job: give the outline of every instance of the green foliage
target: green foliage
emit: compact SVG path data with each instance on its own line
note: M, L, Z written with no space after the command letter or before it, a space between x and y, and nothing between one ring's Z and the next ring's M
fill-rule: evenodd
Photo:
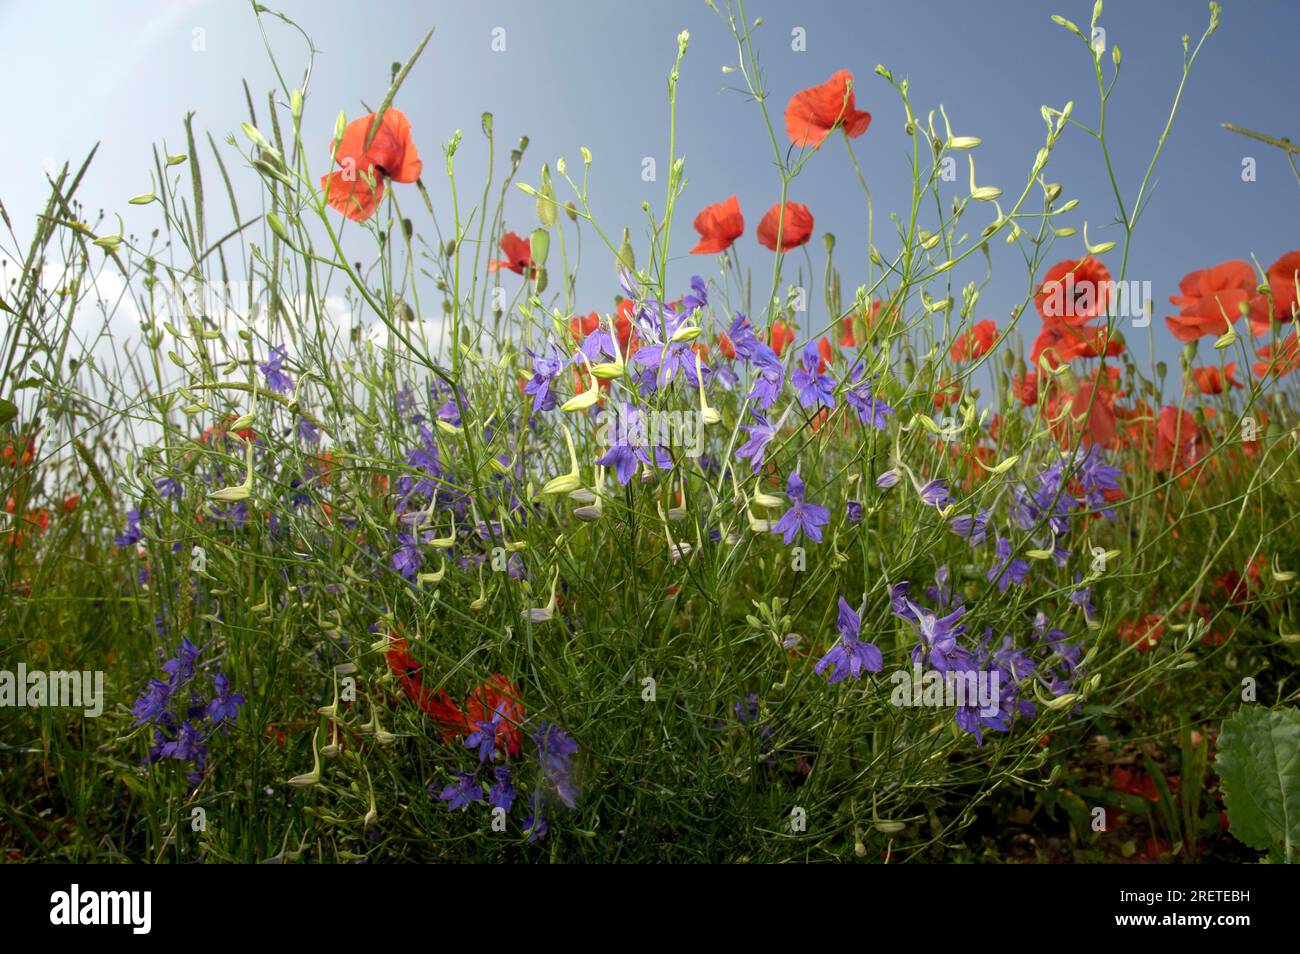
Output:
M1292 864L1300 847L1300 709L1293 707L1268 708L1262 705L1245 704L1223 724L1215 767L1221 778L1223 791L1233 834L1250 847L1267 852L1273 859Z

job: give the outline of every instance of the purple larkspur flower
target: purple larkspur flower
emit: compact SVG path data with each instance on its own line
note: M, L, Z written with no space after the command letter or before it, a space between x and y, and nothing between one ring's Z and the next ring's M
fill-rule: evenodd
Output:
M919 488L918 494L923 503L941 510L948 506L951 502L948 485L944 479L933 479L928 481Z
M1023 584L1030 570L1029 562L1019 558L1012 559L1013 548L1009 540L999 535L996 545L996 555L998 562L987 574L987 579L992 582L996 582L1000 591L1005 593L1009 585L1014 584L1018 585Z
M820 406L831 408L835 408L834 390L835 382L831 377L820 372L821 358L816 343L810 341L803 350L801 363L792 373L791 382L800 403L806 410Z
M627 485L636 474L640 465L668 470L673 468L672 458L667 449L660 445L650 446L645 424L645 416L641 410L625 403L622 413L614 416L605 433L612 434L612 442L609 450L596 461L598 465L613 468L620 484Z
M749 724L757 719L760 709L759 697L757 693L751 693L736 702L733 708L741 724Z
M876 478L875 483L878 488L883 489L887 489L891 488L899 483L902 477L901 472L897 469L890 469L883 472Z
M750 362L756 373L755 379L746 399L755 401L764 410L768 410L780 395L785 383L785 369L775 351L769 346L761 342L756 342Z
M159 722L167 712L171 701L172 689L171 685L156 678L151 678L148 684L137 699L132 710L137 719L133 725L137 726L150 722Z
M549 828L548 823L542 812L541 799L539 793L534 793L530 798L530 813L525 819L523 824L524 830L528 835L527 841L531 843L545 839Z
M238 717L238 709L247 702L243 694L231 692L228 678L224 673L218 672L214 677L214 697L209 703L206 709L206 716L213 725L228 721L235 722Z
M823 539L822 528L828 524L830 517L829 512L824 506L804 502L805 486L797 470L790 474L787 483L787 493L793 503L772 528L771 532L782 535L786 545L791 545L800 533L815 543L821 543Z
M530 736L537 748L543 777L553 785L560 800L569 808L574 808L581 793L573 777L572 757L578 750L578 744L558 726L548 722L542 722L538 730Z
M495 808L501 808L505 813L509 812L516 798L516 792L511 780L511 770L505 766L499 766L494 769L495 784L490 788L488 795L488 803Z
M865 378L865 366L860 361L855 364L850 376L851 386L845 393L845 399L857 412L861 423L868 424L879 430L885 430L887 426L886 417L894 413L893 409L875 393L873 379Z
M175 738L164 743L159 752L159 757L165 759L172 759L182 761L195 761L201 764L207 753L207 747L199 730L188 721L184 721L181 725Z
M480 763L491 761L496 755L496 741L498 728L503 718L503 714L499 706L490 719L475 721L475 730L467 735L464 745L468 749L477 749Z
M286 347L282 344L272 349L267 361L258 367L265 377L269 389L280 394L286 394L292 392L295 386L291 377L281 369L287 354Z
M965 539L972 546L981 545L985 541L987 534L987 524L992 512L987 509L978 509L975 515L962 515L952 518L949 522L949 526L953 533Z
M413 580L424 563L424 556L420 548L420 544L432 538L432 532L426 532L422 535L398 532L398 545L392 553L392 568L407 580Z
M965 651L957 646L957 637L965 633L965 625L957 622L965 612L965 607L958 607L946 616L940 617L930 610L909 601L909 607L916 618L919 642L912 652L911 658L914 664L925 659L933 669L943 672L955 669L968 668L969 656Z
M184 488L180 481L172 477L164 477L155 481L155 487L164 500L177 499L182 499Z
M174 691L193 677L197 660L202 650L194 644L184 636L175 656L164 662L161 669L168 674L171 687Z
M741 425L741 429L746 431L749 435L749 440L736 451L736 457L750 460L753 472L757 474L761 469L768 445L774 438L777 432L777 427L769 423L766 418L751 407L749 411L757 423L750 425Z
M557 347L552 343L550 347L550 354L537 354L528 349L524 350L533 360L533 377L524 385L524 393L532 396L532 411L539 412L554 409L558 404L558 398L551 390L552 384L568 363Z
M466 810L471 803L482 801L484 796L481 784L477 780L473 773L457 772L455 781L445 786L437 797L441 801L448 802L448 811Z
M846 519L849 524L856 526L861 522L863 515L863 506L861 502L856 500L848 500L846 503Z
M318 426L306 418L299 416L297 423L296 434L299 441L307 445L316 446L320 444L320 431Z
M1092 591L1090 587L1077 586L1082 582L1082 573L1075 573L1076 588L1069 595L1069 600L1077 605L1083 610L1086 622L1092 623L1098 610L1091 599Z
M114 543L119 547L125 547L137 544L143 537L143 533L139 523L148 513L135 507L126 513L127 524L125 529L114 537Z
M863 671L880 672L883 664L882 654L876 645L860 640L861 621L859 616L841 596L837 622L840 635L839 641L819 660L814 669L815 673L820 675L833 667L833 671L826 681L830 684L837 683L851 676L859 680Z

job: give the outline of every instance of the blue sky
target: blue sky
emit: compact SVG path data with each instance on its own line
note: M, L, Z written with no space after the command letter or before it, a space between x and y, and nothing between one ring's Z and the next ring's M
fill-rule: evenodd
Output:
M458 127L466 134L458 164L468 202L480 188L486 154L478 122L483 110L494 112L500 156L524 133L531 139L521 178L536 182L541 164L565 155L574 169L582 144L593 151L592 208L608 232L642 225L641 201L662 208L667 144L666 80L679 30L689 29L692 41L681 73L678 142L689 180L673 244L683 254L671 273L679 287L713 261L684 255L696 238L689 224L698 208L736 193L747 218L741 258L765 277L771 255L754 242L754 228L780 190L760 116L720 69L737 58L727 28L701 0L637 3L554 0L544 3L355 3L285 0L278 5L311 33L319 50L304 126L319 131L322 172L334 114L381 100L393 61L404 59L430 25L438 30L396 102L410 117L440 216L446 209L439 149ZM122 213L130 230L153 228L155 209L130 207L125 200L148 189L152 142L182 152L184 113L221 142L246 116L240 78L247 78L260 107L275 82L250 9L241 3L191 0L117 2L12 0L0 4L0 58L14 79L7 102L10 136L0 155L0 196L24 239L43 195L44 168L103 144L80 195L89 208ZM1086 25L1091 2L780 3L752 0L746 9L766 22L756 34L777 121L789 96L845 67L857 75L858 107L873 112L872 128L854 146L876 197L877 243L889 250L887 213L906 208L909 147L896 97L872 71L877 62L908 78L918 112L944 104L956 132L983 138L975 153L980 182L1017 189L1044 135L1039 106L1075 100L1075 118L1090 124L1097 114L1097 94L1086 52L1049 18L1056 12ZM1295 72L1300 3L1228 1L1220 30L1207 44L1188 85L1130 261L1129 278L1153 282L1159 356L1171 361L1178 350L1159 322L1179 278L1189 270L1255 254L1264 266L1300 243L1300 190L1281 153L1221 130L1222 121L1300 138ZM1201 0L1110 1L1102 20L1108 43L1123 49L1123 69L1109 117L1116 172L1127 201L1133 200L1181 76L1181 35L1200 36L1209 16ZM846 290L865 280L853 263L865 261L866 207L838 140L813 158L790 194L814 212L818 232L834 232ZM1110 189L1095 141L1073 130L1054 156L1047 176L1081 201L1069 224L1089 223L1093 241L1118 237ZM1004 322L1027 282L1019 255L1001 246L977 316ZM591 240L580 286L583 310L608 307L617 285ZM297 77L305 62L301 40L272 19L267 26L287 77ZM521 193L509 197L507 226L523 233L535 225L531 201ZM254 177L237 172L241 202L257 207ZM642 158L659 160L658 182L642 181ZM1128 335L1138 361L1146 364L1145 333ZM1257 159L1256 181L1242 181L1242 160ZM206 146L202 151L210 189L219 181ZM790 48L796 26L806 33L806 52ZM505 51L491 48L496 28L505 29ZM952 192L967 188L962 166ZM403 207L417 209L413 191Z

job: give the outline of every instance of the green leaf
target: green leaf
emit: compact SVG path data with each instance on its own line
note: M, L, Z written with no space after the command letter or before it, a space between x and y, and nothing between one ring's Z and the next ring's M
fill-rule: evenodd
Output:
M1293 708L1268 709L1262 706L1246 704L1224 722L1218 743L1215 767L1220 776L1232 834L1245 844L1258 850L1279 853L1289 864L1300 844L1300 710Z
M5 399L0 399L0 425L6 424L17 417L18 413L18 409L15 404Z

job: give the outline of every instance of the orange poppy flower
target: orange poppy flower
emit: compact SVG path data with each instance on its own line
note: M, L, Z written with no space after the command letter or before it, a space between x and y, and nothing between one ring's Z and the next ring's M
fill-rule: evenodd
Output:
M951 357L954 362L962 362L981 357L987 354L997 336L997 330L996 323L991 320L983 320L978 322L967 332L959 337L954 344L950 352Z
M814 225L813 216L806 206L799 203L788 202L783 206L779 203L773 205L763 217L757 229L757 236L759 243L771 250L784 253L807 243L812 233ZM778 232L780 232L780 240L778 248Z
M496 673L476 689L466 701L464 710L468 725L472 728L477 728L476 723L490 721L500 714L500 721L496 730L496 744L512 755L518 755L521 748L521 729L525 716L524 708L519 699L519 690L504 674Z
M1026 407L1037 405L1039 395L1039 389L1038 374L1033 371L1029 371L1015 380L1012 385L1014 394Z
M581 343L600 326L600 317L598 313L592 312L585 316L574 316L570 322L570 330L576 342Z
M843 128L847 137L856 138L865 133L871 121L870 113L856 109L853 74L847 70L839 70L826 83L797 92L790 100L785 111L785 122L788 135L795 146L819 148L835 128Z
M1292 334L1285 340L1262 347L1256 351L1257 357L1264 360L1251 364L1255 374L1262 376L1269 372L1277 377L1300 368L1300 331Z
M1128 642L1137 644L1137 651L1141 653L1149 652L1155 648L1164 631L1161 614L1151 613L1143 616L1137 620L1124 621L1118 625L1118 634Z
M940 381L933 398L935 409L940 410L947 406L957 403L961 394L961 389L959 385L948 381Z
M1181 309L1179 315L1165 317L1166 324L1176 339L1186 342L1195 341L1204 336L1219 336L1227 331L1230 323L1241 317L1244 304L1253 329L1259 321L1267 330L1268 322L1266 300L1256 291L1256 275L1248 262L1232 260L1207 269L1197 270L1185 276L1180 283L1180 295L1170 296L1170 302Z
M1067 260L1057 263L1048 270L1035 296L1035 306L1046 323L1080 325L1092 319L1105 316L1108 310L1112 285L1111 275L1104 265L1092 257L1086 256L1080 260Z
M517 274L522 274L531 267L531 246L529 240L513 232L505 232L500 241L500 248L507 258L490 260L488 264L488 272L495 272L501 269L507 269Z
M735 345L725 333L718 333L718 346L720 351L725 358L729 360L734 360L736 356Z
M365 144L376 115L372 112L347 125L341 141L331 142L331 154L342 169L321 177L321 188L326 191L329 204L351 220L366 220L374 214L382 197L386 178L405 183L413 183L419 179L423 166L411 136L409 119L400 111L390 107L383 115L368 149Z
M1291 321L1296 313L1297 299L1297 282L1300 278L1300 250L1294 250L1282 256L1268 268L1266 275L1273 299L1273 317L1282 322ZM1252 314L1251 319L1252 332L1257 335L1266 334L1269 330L1267 321L1257 323Z
M784 348L794 340L794 332L789 326L778 320L771 327L769 344L778 357L782 355Z
M466 732L470 727L465 715L451 698L445 689L435 692L422 685L422 665L408 652L406 639L390 631L386 659L389 669L397 678L405 694L428 716L444 730L444 740Z
M1073 395L1059 390L1048 401L1048 415L1054 433L1063 447L1071 446L1075 437L1079 435L1082 447L1097 445L1108 448L1117 446L1118 429L1112 394L1105 384L1098 386L1095 378L1081 382Z
M834 363L834 352L830 340L824 336L818 341L817 345L819 356L819 365L818 374L824 373L828 367Z
M1107 327L1045 324L1035 341L1029 358L1036 364L1042 355L1046 353L1049 365L1054 368L1079 358L1099 358L1103 352L1109 357L1120 355L1127 349L1118 332L1112 330L1108 338Z
M694 227L701 237L700 242L691 250L690 254L712 254L724 252L744 232L744 220L739 206L737 196L733 195L723 203L709 205L698 214L694 221Z
M1218 366L1208 366L1191 368L1196 386L1202 394L1213 395L1221 394L1231 386L1240 389L1244 386L1235 379L1236 362L1230 362L1225 367L1222 373Z
M1161 409L1156 425L1156 438L1152 462L1157 471L1166 471L1174 467L1181 471L1190 468L1203 458L1206 453L1205 442L1194 417L1191 413L1173 406L1166 406Z

